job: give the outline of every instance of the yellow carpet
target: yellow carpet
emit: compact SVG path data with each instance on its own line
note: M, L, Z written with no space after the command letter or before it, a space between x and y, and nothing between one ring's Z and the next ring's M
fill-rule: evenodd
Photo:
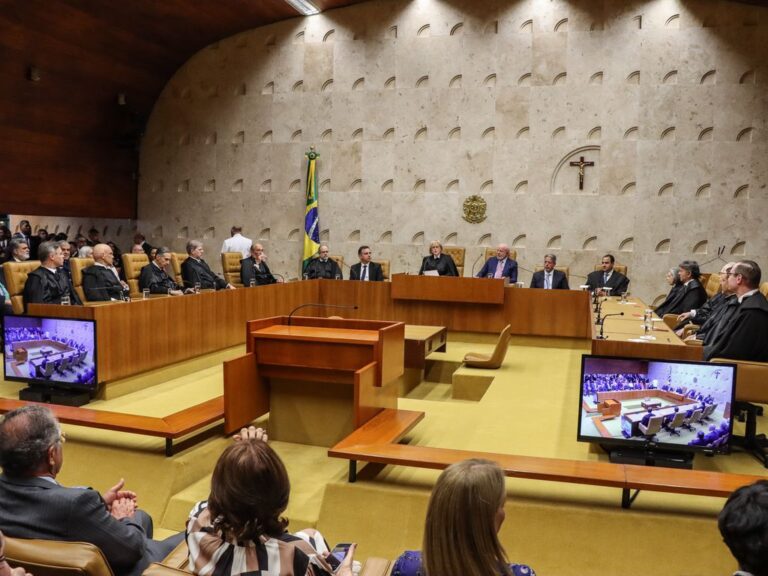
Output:
M512 560L531 564L539 574L580 575L613 573L642 574L725 574L736 568L717 532L715 520L723 499L642 492L629 512L620 508L620 490L540 481L508 479L507 521L502 530L502 539ZM495 379L480 401L452 400L450 383L425 381L399 402L400 408L426 411L426 417L409 435L408 442L430 446L591 460L607 458L597 449L576 441L580 358L588 349L587 341L515 337L503 367L495 373ZM357 484L346 483L347 462L328 458L324 449L274 441L273 446L286 462L292 482L292 499L287 513L293 529L316 524L332 541L360 541L359 556L394 556L406 548L419 548L427 498L438 472L400 467L362 470ZM163 440L69 426L62 482L69 484L88 484L102 491L123 476L162 529L180 530L193 503L206 497L213 463L229 440L215 435L170 458L163 457ZM124 394L91 403L92 408L161 416L221 394L221 360L241 354L242 346L194 362L167 368L162 374L153 374L146 388L140 378L119 384ZM695 468L764 475L765 469L749 455L736 454L717 458L696 457ZM452 333L446 353L434 353L429 360L450 363L469 351L490 352L494 338ZM18 384L1 383L0 396L16 397Z

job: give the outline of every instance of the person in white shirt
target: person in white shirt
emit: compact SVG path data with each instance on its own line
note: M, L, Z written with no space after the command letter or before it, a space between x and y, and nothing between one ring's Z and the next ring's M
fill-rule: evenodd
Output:
M221 253L240 252L243 258L248 258L250 254L250 249L252 245L252 240L241 235L242 230L242 226L233 226L231 229L231 237L225 240L222 246Z

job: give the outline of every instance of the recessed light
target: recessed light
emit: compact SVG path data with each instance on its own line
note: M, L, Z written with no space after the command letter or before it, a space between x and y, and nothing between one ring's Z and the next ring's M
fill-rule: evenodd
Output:
M312 15L319 14L320 10L313 5L310 1L306 0L285 0L287 3L303 15Z

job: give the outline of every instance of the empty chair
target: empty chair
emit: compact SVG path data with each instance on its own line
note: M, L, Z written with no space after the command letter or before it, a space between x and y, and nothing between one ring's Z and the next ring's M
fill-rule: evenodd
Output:
M680 435L679 431L677 430L683 423L685 419L685 414L682 412L678 412L674 415L673 419L668 422L664 427L673 435Z
M100 549L94 545L89 543L17 538L6 537L6 556L9 563L14 566L20 566L36 575L53 576L113 576L112 571Z
M685 420L681 426L689 430L693 430L693 424L698 423L701 417L702 411L698 409L692 413L691 417Z
M463 360L466 365L477 368L494 369L498 369L502 364L505 358L509 346L509 342L511 338L511 325L508 324L502 331L500 335L495 348L492 354L470 353L466 354Z
M663 421L663 416L655 416L650 418L647 425L643 425L641 422L638 426L643 435L650 439L654 436L661 430L661 426Z
M717 404L709 404L711 405L707 405L702 413L701 419L702 421L706 421L710 420L709 416L713 413L716 408Z

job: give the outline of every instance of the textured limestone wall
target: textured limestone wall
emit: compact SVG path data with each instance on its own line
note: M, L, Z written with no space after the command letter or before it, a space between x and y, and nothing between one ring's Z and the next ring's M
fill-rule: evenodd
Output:
M607 250L629 267L633 292L650 301L665 293L665 269L688 257L710 262L724 246L724 258L760 258L767 253L768 109L768 9L724 0L627 2L623 0L531 0L518 2L495 0L381 0L249 31L206 48L191 58L167 85L152 114L142 148L138 224L152 242L181 248L189 236L206 239L211 263L232 223L243 224L247 236L264 242L274 270L295 277L302 248L306 152L311 144L319 151L321 237L351 264L361 243L372 244L376 257L391 259L393 272L416 270L430 240L467 247L467 274L485 246L505 241L517 248L520 265L532 270L550 250L571 270L574 287ZM465 198L479 194L487 203L486 220L476 225L462 219ZM583 191L578 188L578 169L569 165L582 156L595 164L585 168ZM703 271L713 271L721 265L713 261Z

